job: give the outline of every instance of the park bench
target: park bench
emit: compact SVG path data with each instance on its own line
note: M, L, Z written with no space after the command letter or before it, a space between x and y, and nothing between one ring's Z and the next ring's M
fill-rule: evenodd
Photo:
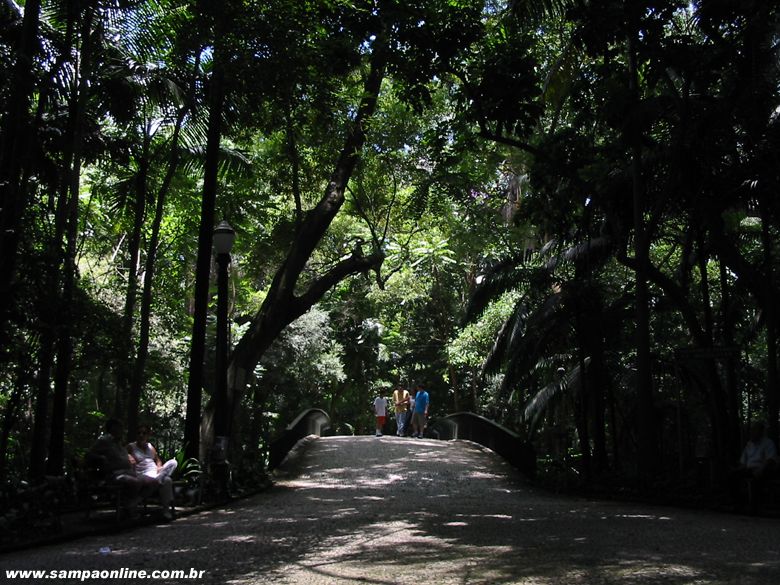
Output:
M105 467L105 460L102 456L88 454L82 459L74 461L74 472L77 502L79 507L84 510L88 519L98 510L105 509L112 511L115 522L121 522L126 501L128 486L120 479L116 479ZM143 495L139 504L144 512L148 511L149 503L158 497L156 493ZM171 512L175 512L175 501L171 501Z
M748 510L760 510L761 513L769 513L773 514L780 513L780 478L774 478L762 482L758 482L748 479L746 483Z
M81 458L74 458L73 463L76 497L78 507L84 510L86 517L90 518L95 511L108 508L113 511L115 520L119 521L121 516L123 493L127 490L121 483L115 480L105 468L105 461L104 457L88 454Z

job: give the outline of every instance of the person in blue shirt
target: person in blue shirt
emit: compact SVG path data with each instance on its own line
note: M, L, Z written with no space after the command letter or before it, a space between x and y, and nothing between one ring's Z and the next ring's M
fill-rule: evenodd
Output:
M422 384L418 384L416 387L416 392L414 406L414 411L412 417L412 425L413 431L412 436L418 438L422 438L426 426L430 400L428 392L424 390Z

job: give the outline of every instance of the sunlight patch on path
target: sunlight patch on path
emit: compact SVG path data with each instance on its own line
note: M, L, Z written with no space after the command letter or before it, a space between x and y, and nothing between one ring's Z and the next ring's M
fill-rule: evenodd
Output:
M780 521L627 503L595 501L543 493L530 486L500 457L473 443L365 437L330 437L312 441L278 478L273 488L260 495L167 524L90 538L0 558L1 568L72 569L205 569L207 574L196 585L255 584L338 585L352 583L391 585L780 585ZM98 552L106 546L111 554Z
M248 575L243 579L230 581L236 585L262 583L296 584L318 582L324 579L333 584L364 582L375 583L414 583L421 579L426 583L462 583L463 575L471 573L471 568L480 566L480 582L489 582L500 577L486 569L491 558L512 551L510 546L464 546L456 541L426 534L410 522L394 521L369 525L360 533L324 539L319 550L307 555L292 566L267 574ZM381 574L393 576L390 581L379 578L381 564ZM376 567L377 571L372 579L372 567Z

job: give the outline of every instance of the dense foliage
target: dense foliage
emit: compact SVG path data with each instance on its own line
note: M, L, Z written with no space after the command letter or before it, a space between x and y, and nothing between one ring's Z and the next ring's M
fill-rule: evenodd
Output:
M777 352L778 185L780 181L780 15L773 3L750 1L693 2L402 0L289 1L109 0L0 2L0 188L2 192L0 261L0 479L11 480L61 474L91 442L106 416L154 426L160 449L204 458L216 435L228 435L237 478L263 469L269 441L304 407L327 409L339 433L371 431L371 398L397 384L428 386L434 417L467 409L492 418L530 438L541 458L562 463L587 482L613 476L692 482L697 461L710 460L717 475L735 459L748 420L762 418L777 441L780 409ZM229 281L230 359L224 381L215 362L216 267L212 250L213 228L225 218L236 230Z

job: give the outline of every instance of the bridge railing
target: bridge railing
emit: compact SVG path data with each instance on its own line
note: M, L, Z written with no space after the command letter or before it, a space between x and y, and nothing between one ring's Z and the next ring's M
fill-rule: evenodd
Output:
M279 466L290 451L298 441L310 435L320 436L330 428L330 417L323 409L311 408L302 412L287 426L282 434L269 445L269 468L274 469Z
M469 440L480 444L492 450L503 457L523 473L530 477L534 477L536 470L536 456L532 445L515 432L493 421L470 412L458 412L436 420L432 423L431 430L434 435L443 440L460 439Z

